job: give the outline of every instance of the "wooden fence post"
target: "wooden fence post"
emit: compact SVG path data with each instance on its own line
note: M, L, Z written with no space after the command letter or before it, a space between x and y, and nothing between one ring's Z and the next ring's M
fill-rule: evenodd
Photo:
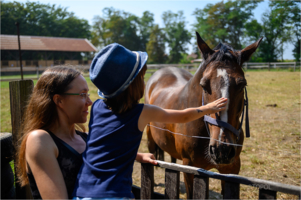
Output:
M209 178L204 176L202 176L194 175L193 190L193 199L208 199L209 197Z
M246 72L248 68L248 62L246 62Z
M141 163L141 193L140 195L141 199L153 199L154 187L154 166L151 164L149 164Z
M33 89L33 85L34 85L32 80L23 80L19 81L14 81L9 83L10 97L11 122L12 128L12 132L14 151L14 155L19 145L18 141L20 137L21 137L23 133L20 130L22 123L24 118L23 117L25 110L26 105L30 95L31 94ZM22 187L20 185L17 181L18 180L16 176L15 175L16 198L19 199L27 199L32 198L31 192L29 186L29 185ZM14 160L15 164L14 163L15 173L16 171L16 157Z
M179 199L179 191L180 173L179 171L175 171L170 169L165 169L165 199Z
M298 62L294 62L294 73L296 69L296 63Z
M229 182L226 181L225 183L224 190L224 194L223 199L239 199L240 193L240 185L239 183Z
M270 71L270 62L268 62L268 71Z
M277 199L277 192L275 191L263 189L259 189L259 199Z

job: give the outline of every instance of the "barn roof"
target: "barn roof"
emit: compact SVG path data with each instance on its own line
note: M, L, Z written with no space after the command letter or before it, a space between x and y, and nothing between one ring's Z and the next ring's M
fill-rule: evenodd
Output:
M70 38L54 37L32 36L24 36L20 35L21 50L45 51L57 51L80 52L93 52L97 51L93 44L90 43L87 39L83 38ZM0 35L1 43L1 50L18 50L18 39L17 35Z

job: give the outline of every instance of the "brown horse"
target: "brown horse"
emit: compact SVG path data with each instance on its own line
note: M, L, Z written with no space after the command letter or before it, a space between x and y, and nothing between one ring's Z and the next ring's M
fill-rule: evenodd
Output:
M240 123L239 119L242 113L244 105L244 89L247 84L242 68L242 64L250 58L257 48L262 38L240 51L236 51L228 45L221 43L212 50L208 46L196 32L198 46L203 56L204 60L200 65L194 76L182 69L169 67L161 69L154 73L147 83L145 93L145 103L155 105L167 109L176 109L180 110L191 107L198 107L202 105L202 98L205 104L222 97L228 98L227 110L212 115L211 117L218 120L226 122L231 125L236 129L239 129ZM240 155L244 138L244 134L241 128L237 135L225 128L209 124L207 132L204 119L202 118L188 123L169 124L157 123L152 123L146 128L148 139L148 148L151 153L155 153L157 146L164 151L168 152L172 158L181 159L184 165L188 165L202 168L207 170L215 168L221 173L225 173L238 174L240 170ZM187 195L187 199L192 199L193 183L193 175L184 174ZM205 139L195 138L191 136L209 137L208 131L210 135L210 139ZM171 133L171 132L184 134L185 136Z

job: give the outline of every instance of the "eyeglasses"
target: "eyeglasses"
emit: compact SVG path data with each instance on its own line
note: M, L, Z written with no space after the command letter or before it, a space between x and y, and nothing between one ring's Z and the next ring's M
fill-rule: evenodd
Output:
M63 93L63 95L78 95L82 97L83 98L87 99L90 95L89 93Z

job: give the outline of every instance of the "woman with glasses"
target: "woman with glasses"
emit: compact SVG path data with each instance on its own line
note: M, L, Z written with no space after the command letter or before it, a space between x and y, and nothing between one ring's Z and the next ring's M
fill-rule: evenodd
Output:
M93 103L89 97L89 89L86 81L79 71L72 68L61 66L48 68L40 77L35 86L28 104L23 125L23 131L24 135L21 139L21 144L18 150L18 167L17 165L19 180L22 185L30 184L32 194L35 199L72 199L72 194L77 176L83 162L82 155L86 148L86 142L87 136L85 128L82 124L87 122L88 108ZM136 159L140 162L146 162L156 164L153 155L148 153L138 153Z
M50 68L43 73L37 82L32 94L26 110L23 128L23 135L21 144L18 153L18 170L19 180L22 185L30 184L32 194L35 199L66 199L70 198L73 190L77 174L82 164L82 154L86 147L86 140L87 136L83 125L87 120L88 108L92 103L88 93L89 89L86 81L79 71L72 68L59 66Z

